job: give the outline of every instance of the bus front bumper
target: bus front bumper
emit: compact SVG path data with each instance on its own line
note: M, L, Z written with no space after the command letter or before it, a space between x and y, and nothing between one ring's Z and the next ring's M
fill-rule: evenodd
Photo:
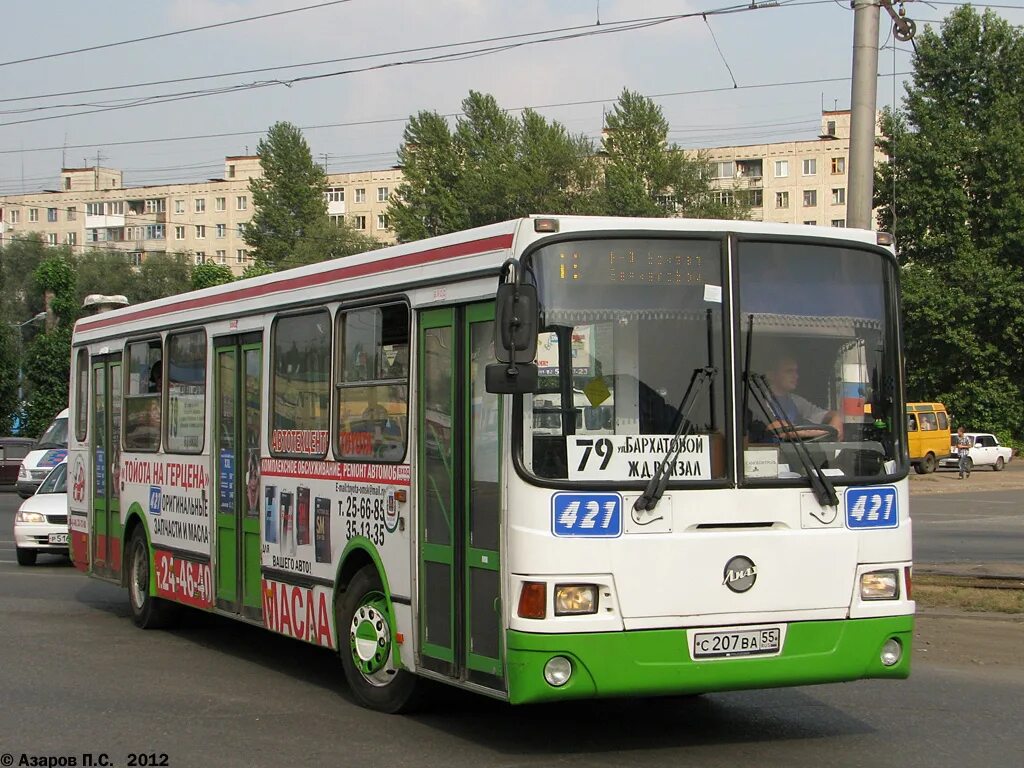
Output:
M798 622L788 624L781 653L773 656L691 660L685 629L639 630L607 633L539 634L511 631L507 632L507 665L509 701L514 704L602 697L681 695L721 691L841 682L869 678L906 678L910 671L913 615L853 620ZM544 681L544 667L553 656L564 656L572 663L572 674L565 684L557 688ZM898 663L886 667L880 659L882 648L888 639L896 639L903 649Z

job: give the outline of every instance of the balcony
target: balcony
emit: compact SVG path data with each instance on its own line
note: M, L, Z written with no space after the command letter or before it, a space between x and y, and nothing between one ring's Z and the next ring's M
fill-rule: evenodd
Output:
M93 215L87 214L85 217L85 229L110 228L117 228L125 226L125 215Z

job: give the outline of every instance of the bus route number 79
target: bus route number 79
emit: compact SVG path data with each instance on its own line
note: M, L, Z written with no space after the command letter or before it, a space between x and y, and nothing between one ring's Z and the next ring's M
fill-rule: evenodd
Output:
M576 441L576 446L583 449L577 469L577 473L585 471L592 454L601 460L599 470L604 471L609 463L615 450L614 444L608 438L590 439L578 438Z

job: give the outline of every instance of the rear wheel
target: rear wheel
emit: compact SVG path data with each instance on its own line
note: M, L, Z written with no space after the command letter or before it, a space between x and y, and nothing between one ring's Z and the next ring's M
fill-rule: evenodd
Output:
M994 471L1001 471L1004 469L1005 463L1004 459L1000 455L993 466Z
M405 712L414 705L419 680L413 674L395 666L397 648L387 599L376 567L368 564L356 573L338 602L336 620L339 650L345 675L356 699L365 707L388 713Z
M16 556L18 564L24 566L30 566L36 564L37 552L31 549L16 548Z
M132 535L129 545L128 561L129 565L128 578L129 601L133 621L139 628L152 629L164 627L171 623L177 615L177 605L149 594L150 572L150 558L144 530L139 525Z
M926 474L934 472L936 468L936 458L933 453L929 452L921 461L918 465L918 471L922 474Z

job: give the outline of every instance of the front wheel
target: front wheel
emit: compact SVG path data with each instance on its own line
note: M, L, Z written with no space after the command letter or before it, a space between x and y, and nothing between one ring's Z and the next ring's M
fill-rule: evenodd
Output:
M356 573L338 602L336 617L339 650L345 674L354 696L363 706L386 713L396 713L408 710L413 705L418 684L418 678L406 670L397 669L394 662L397 650L387 599L379 575L373 565L367 565Z
M173 621L177 612L177 605L153 596L149 593L150 573L150 558L144 530L140 527L136 528L130 540L127 560L129 564L128 579L129 600L132 618L135 625L146 630L165 627Z
M997 459L993 467L994 471L1001 471L1004 469L1005 463L1004 459L1000 455Z
M16 548L16 558L19 565L24 566L31 566L36 563L37 553L35 550L22 548Z
M920 474L928 474L934 472L936 468L936 456L932 453L928 453L921 461L918 466Z

